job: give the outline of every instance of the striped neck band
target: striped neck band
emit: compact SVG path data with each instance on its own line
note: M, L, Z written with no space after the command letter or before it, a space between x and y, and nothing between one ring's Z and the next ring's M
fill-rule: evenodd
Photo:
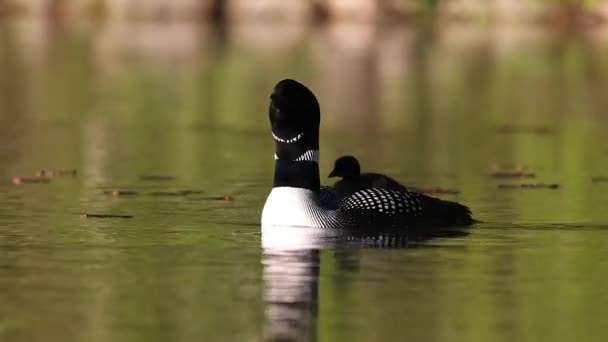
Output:
M317 163L319 162L319 151L317 150L308 150L293 161L311 161ZM278 157L275 153L274 158L276 160L278 160Z

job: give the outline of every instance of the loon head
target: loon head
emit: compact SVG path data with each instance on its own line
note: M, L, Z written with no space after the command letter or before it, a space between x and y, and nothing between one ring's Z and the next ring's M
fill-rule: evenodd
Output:
M319 147L319 135L320 113L319 103L312 91L302 84L296 81L289 79L285 79L278 82L275 86L270 96L269 115L272 133L275 143L275 157L279 160L289 160L293 161L304 156L310 151L318 151Z
M358 161L355 157L351 156L343 156L335 160L334 168L331 172L328 177L333 177L352 178L360 175L360 165Z

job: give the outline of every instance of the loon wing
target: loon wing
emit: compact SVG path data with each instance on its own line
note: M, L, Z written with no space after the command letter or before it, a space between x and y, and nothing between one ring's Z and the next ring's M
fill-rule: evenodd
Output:
M321 207L332 210L334 209L338 209L340 205L341 199L339 195L335 190L335 189L329 186L321 186L319 194L319 203Z
M355 221L367 224L390 225L390 226L423 223L427 225L447 226L452 225L467 225L473 222L469 208L460 204L435 198L414 192L379 188L370 188L357 191L342 200L339 207L352 216Z
M411 216L418 216L422 215L422 206L418 194L406 191L401 191L379 188L369 188L357 191L343 200L341 204L341 208L347 211L364 213L368 214L373 213L377 213L388 216L406 215Z

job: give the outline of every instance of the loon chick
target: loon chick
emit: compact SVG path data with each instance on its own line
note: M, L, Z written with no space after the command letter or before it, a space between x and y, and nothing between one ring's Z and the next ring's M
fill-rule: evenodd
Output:
M320 107L315 95L307 87L296 81L285 79L276 84L270 97L269 112L271 131L275 146L275 166L273 188L267 198L261 217L262 229L278 226L293 226L323 228L381 228L403 227L411 225L467 225L473 223L470 211L465 205L441 200L405 190L368 188L357 191L341 199L326 188L321 188L318 163L319 157L319 141Z
M335 160L334 168L331 172L328 177L342 177L342 179L336 182L333 188L339 198L347 196L357 191L369 188L375 188L390 189L404 192L408 192L408 189L397 181L385 175L376 173L361 173L359 161L353 156L343 156Z

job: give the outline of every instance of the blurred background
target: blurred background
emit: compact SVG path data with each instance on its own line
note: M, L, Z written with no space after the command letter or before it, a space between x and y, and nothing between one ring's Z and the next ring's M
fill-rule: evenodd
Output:
M292 1L270 0L182 0L178 1L98 0L2 0L0 42L0 172L8 179L27 170L69 164L85 173L83 180L93 185L126 173L165 172L187 180L220 178L210 183L231 185L246 169L252 181L268 187L273 165L259 156L272 154L265 114L269 89L280 79L290 77L308 84L319 97L323 112L321 173L327 175L336 156L352 153L362 160L363 169L374 169L400 175L411 182L464 184L485 192L478 179L500 164L521 164L545 172L546 182L579 181L576 185L581 210L592 207L595 199L584 200L590 177L600 176L606 165L603 138L608 81L608 1L424 0L330 0ZM581 213L558 211L571 221Z
M604 341L606 321L603 309L608 302L605 284L608 159L606 139L608 95L608 0L22 0L0 0L0 341L165 341L170 340L251 341L264 339L269 331L305 327L290 337L315 336L320 340L517 341ZM454 192L437 195L469 205L480 221L465 238L434 240L420 248L389 250L348 248L324 250L287 260L268 257L260 245L259 214L273 181L273 145L267 122L268 95L276 81L288 77L302 81L318 95L322 110L320 169L324 185L336 157L349 153L361 159L363 170L385 172L408 185L442 187ZM272 304L262 293L282 286L300 293L293 296L305 300L301 326L264 314ZM16 184L14 177L33 177L40 170L77 170L77 177L55 177L47 183ZM534 173L534 178L495 178L490 173L505 168ZM82 219L81 213L133 215L131 220ZM499 188L522 183L555 184L555 188ZM145 175L166 176L166 181L145 182ZM130 196L111 196L112 189L136 192ZM279 274L293 266L303 274Z

